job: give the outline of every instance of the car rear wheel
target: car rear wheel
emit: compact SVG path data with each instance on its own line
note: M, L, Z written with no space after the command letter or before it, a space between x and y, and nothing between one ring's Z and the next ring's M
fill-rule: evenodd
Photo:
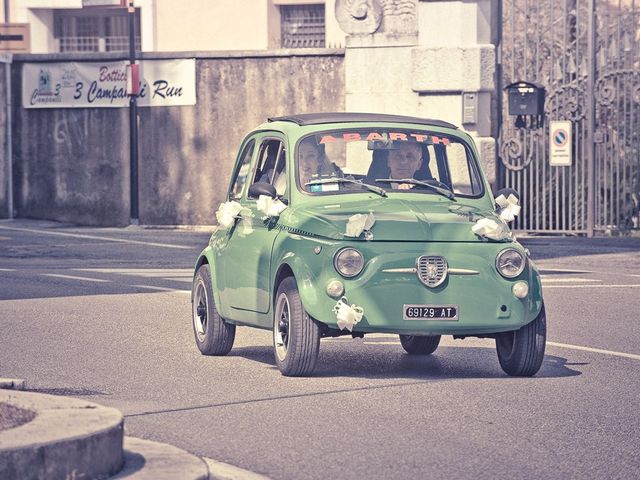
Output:
M428 336L399 335L401 344L406 352L411 355L428 355L433 353L438 347L441 337L440 335Z
M320 338L320 329L318 325L308 314L304 309L294 277L287 277L279 285L275 299L273 330L274 350L276 364L283 375L288 376L303 376L308 375L314 370L319 352Z
M193 287L192 313L194 334L197 345L202 354L219 356L226 355L232 348L234 342L236 326L228 323L219 315L215 306L209 266L205 264L199 268L194 278Z
M544 305L535 320L515 331L509 332L501 333L496 336L496 346L499 362L504 372L512 376L532 376L537 373L541 366L544 357L546 338L546 318Z

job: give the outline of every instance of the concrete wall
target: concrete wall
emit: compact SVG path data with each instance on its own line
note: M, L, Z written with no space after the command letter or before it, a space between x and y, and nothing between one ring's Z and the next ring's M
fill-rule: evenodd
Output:
M226 193L237 149L246 133L270 116L297 112L344 110L344 51L303 51L293 51L171 55L147 54L144 59L196 57L197 104L193 106L139 108L139 136L140 224L215 224L214 213ZM20 102L21 66L25 61L77 61L77 57L58 55L24 55L15 58L13 68L14 128L13 136L14 196L17 216L65 221L89 225L125 225L129 223L129 128L128 109L23 109ZM85 57L87 61L114 57Z
M20 99L21 77L21 63L14 63L13 88L14 95L13 122L13 162L14 210L17 217L45 219L88 225L107 225L120 226L129 224L128 117L126 109L97 108L93 109L49 109L27 110L22 108Z

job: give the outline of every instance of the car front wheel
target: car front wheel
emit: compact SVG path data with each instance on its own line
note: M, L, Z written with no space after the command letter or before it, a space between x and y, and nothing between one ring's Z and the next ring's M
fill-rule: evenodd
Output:
M320 338L320 329L318 325L308 314L304 309L294 277L287 277L279 285L275 299L273 330L274 351L276 364L283 375L288 376L307 376L314 370L319 352Z
M438 347L441 337L440 335L428 336L399 335L401 344L405 351L411 355L428 355L433 353Z
M215 306L209 265L205 264L198 269L193 282L192 322L197 346L203 355L211 355L222 356L228 354L234 344L236 326L228 323L220 316Z
M544 357L546 338L546 319L544 305L535 320L515 331L501 333L496 336L496 346L499 362L504 372L512 376L532 376L537 373L541 366Z

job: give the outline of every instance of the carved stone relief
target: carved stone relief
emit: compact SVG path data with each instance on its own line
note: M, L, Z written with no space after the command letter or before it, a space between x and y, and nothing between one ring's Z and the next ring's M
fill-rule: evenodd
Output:
M336 0L335 12L337 20L342 30L351 35L369 35L375 33L381 33L395 35L417 34L417 0Z

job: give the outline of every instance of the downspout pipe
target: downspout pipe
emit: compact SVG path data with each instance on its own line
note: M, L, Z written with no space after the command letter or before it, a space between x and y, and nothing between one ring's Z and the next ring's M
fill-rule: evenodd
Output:
M7 164L7 219L13 219L13 179L12 136L12 101L11 74L12 54L2 54L0 57L0 64L4 64L5 75L6 93L6 153L5 157Z

